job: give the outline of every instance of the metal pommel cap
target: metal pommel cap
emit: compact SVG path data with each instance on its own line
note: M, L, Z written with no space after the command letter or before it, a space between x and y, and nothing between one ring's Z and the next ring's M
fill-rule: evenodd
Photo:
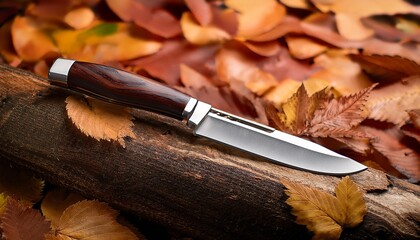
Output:
M48 77L49 77L51 83L55 85L67 87L67 79L69 71L75 60L73 60L58 58L53 64L51 68L50 69Z

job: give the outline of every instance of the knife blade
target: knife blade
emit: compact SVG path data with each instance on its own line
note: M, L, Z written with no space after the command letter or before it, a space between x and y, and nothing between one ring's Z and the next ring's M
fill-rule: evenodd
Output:
M343 175L355 173L365 170L365 166L345 156L341 155L313 142L279 131L267 126L254 122L214 108L209 104L205 103L150 79L108 66L91 63L59 58L53 64L49 72L49 79L51 84L67 88L92 97L119 104L142 109L166 115L181 120L186 120L187 124L192 130L194 135L207 138L256 155L279 164L312 172L333 175Z

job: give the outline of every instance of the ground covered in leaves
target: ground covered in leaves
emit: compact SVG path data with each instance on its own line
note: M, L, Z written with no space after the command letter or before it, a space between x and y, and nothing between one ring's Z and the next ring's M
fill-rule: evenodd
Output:
M420 6L413 1L395 0L359 0L355 1L337 0L328 1L316 0L262 0L258 1L246 0L209 1L199 0L161 0L157 1L129 0L114 1L110 0L40 0L36 1L4 1L0 3L0 54L4 63L29 70L45 77L55 57L62 57L105 64L153 78L222 110L275 127L283 131L312 140L372 167L415 183L420 182ZM94 100L69 97L66 102L69 116L79 129L93 138L119 142L124 147L124 137L136 137L131 131L131 115L124 110L110 107ZM51 229L57 233L63 233L72 227L70 218L51 223ZM104 216L115 219L115 213L100 203L84 201L79 204L95 205ZM7 206L26 212L33 218L39 218L13 199Z

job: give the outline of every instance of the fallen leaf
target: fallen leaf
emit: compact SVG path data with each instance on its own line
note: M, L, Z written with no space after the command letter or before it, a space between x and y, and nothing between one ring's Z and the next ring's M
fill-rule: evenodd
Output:
M401 80L402 78L406 78L412 75L420 75L420 65L408 59L398 56L378 55L356 54L352 54L349 56L360 64L364 71L368 73L370 77L376 80L381 83L390 83Z
M119 224L115 219L119 213L107 206L107 204L96 201L83 200L68 207L63 213L56 228L46 236L46 240L75 239L83 240L116 239L127 240L134 239L138 239L138 237L126 227Z
M5 163L0 163L0 193L4 193L9 196L13 196L15 198L20 200L28 205L31 205L38 201L41 197L41 193L43 189L44 185L44 181L34 177L32 174L19 168L9 165Z
M286 36L285 40L286 40L290 53L292 56L298 59L305 59L314 57L324 52L328 49L325 45L319 43L309 38L305 37L290 36Z
M373 36L375 32L371 29L365 26L361 21L360 17L355 15L342 13L336 13L335 17L338 31L341 35L347 39L352 40L362 40L367 39Z
M406 111L420 107L420 76L413 76L404 79L401 81L372 91L366 104L370 112L368 118L377 120L390 122L400 126L406 122L410 117Z
M80 29L88 27L94 20L95 19L95 15L91 8L87 7L80 7L72 10L67 13L64 17L64 22L66 23L70 26L76 29Z
M200 25L205 26L209 25L211 23L213 16L211 8L211 6L207 1L203 0L185 0L185 2L187 6L191 11L193 15ZM182 24L182 19L181 21L181 26Z
M126 22L132 21L139 26L157 35L167 38L175 37L181 33L181 29L180 25L178 21L174 16L164 9L160 8L159 9L160 5L154 6L147 6L144 2L133 0L121 0L117 1L111 0L106 0L107 3L111 10L123 20ZM162 2L158 2L159 5Z
M4 211L1 217L1 221L0 226L2 231L3 239L10 240L18 239L21 240L43 240L45 235L50 229L50 225L40 213L40 212L27 206L12 198L8 198Z
M371 127L363 126L363 130L371 135L377 137L371 143L374 148L388 159L391 165L401 173L408 177L410 182L416 183L420 181L420 154L404 145L400 140L402 136L397 129L393 129L381 130Z
M401 127L401 130L405 135L410 137L416 139L419 144L420 142L420 129L415 127L413 124L405 124L405 125Z
M37 21L33 18L29 17L23 17L17 16L14 20L11 27L11 32L13 44L14 48L18 54L19 57L26 61L34 62L40 59L47 54L51 52L58 52L58 49L53 42L46 32L54 28L54 26Z
M133 124L132 117L128 112L126 108L90 98L80 98L73 96L69 96L66 100L66 107L68 116L79 130L86 135L95 138L96 140L117 141L121 146L125 147L124 137L136 138L132 128Z
M87 29L79 30L58 30L53 33L53 37L56 42L61 53L68 58L100 63L111 61L117 61L128 60L152 54L156 52L161 48L162 44L161 42L150 38L139 29L132 25L123 23L99 23Z
M280 2L289 7L293 8L306 9L310 9L311 5L310 5L309 1L305 0L280 0Z
M281 49L279 44L278 41L272 41L266 42L260 43L262 42L244 41L237 41L242 44L250 50L255 53L261 56L269 57L277 55Z
M292 214L296 216L296 223L306 226L310 231L314 232L314 239L339 239L343 228L353 228L362 222L363 218L367 211L364 199L362 193L355 183L351 181L349 177L347 176L340 180L335 190L336 197L328 193L299 184L283 180L281 181L287 189L285 192L289 197L286 202L292 207Z
M259 35L275 27L279 23L281 22L285 15L286 10L285 7L274 0L263 0L258 2L251 0L228 0L224 2L228 7L233 9L238 12L239 26L237 36L246 39L254 37Z
M360 224L363 220L363 218L367 212L367 208L365 202L363 198L363 194L355 183L347 176L340 181L335 189L336 196L338 200L343 208L345 213L345 219L341 226L349 228L353 228Z
M214 43L221 43L231 38L229 34L223 30L217 27L210 25L203 26L199 25L193 17L191 13L185 11L182 15L180 22L184 37L190 42L197 45L202 45Z
M410 118L410 119L414 126L418 129L420 129L420 109L414 109L409 111L408 110L408 114Z
M14 48L11 35L11 22L7 22L0 26L0 40L1 38L0 45L0 53L1 57L5 59L9 65L16 67L22 62L22 59L19 57Z
M59 223L60 218L65 210L70 206L85 199L82 196L61 188L59 188L48 192L44 198L41 204L41 210L46 219L50 221L53 228L57 228Z
M323 107L318 107L314 114L313 120L311 118L310 126L306 133L312 136L317 137L335 136L339 137L342 134L349 134L351 137L352 132L345 133L362 122L367 117L369 113L364 106L368 98L369 94L376 85L376 83L370 87L351 95L341 97L337 99L333 99L325 103ZM337 134L341 132L341 134Z

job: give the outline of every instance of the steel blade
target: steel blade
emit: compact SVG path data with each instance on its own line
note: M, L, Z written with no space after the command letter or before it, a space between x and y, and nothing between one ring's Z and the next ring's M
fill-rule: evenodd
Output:
M254 154L285 165L318 173L334 175L344 175L359 172L366 169L365 166L351 159L334 152L322 146L307 140L288 134L284 133L263 125L212 108L194 129L194 135L205 137Z

